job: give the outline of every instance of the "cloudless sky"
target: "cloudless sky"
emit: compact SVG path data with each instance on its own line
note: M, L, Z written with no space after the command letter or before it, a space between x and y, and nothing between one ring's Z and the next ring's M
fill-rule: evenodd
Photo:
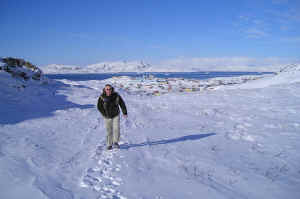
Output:
M258 57L300 58L300 0L160 0L68 0L1 0L0 7L0 57L12 56L20 57L39 65L55 64L86 65L104 61L129 60L145 60L149 63L179 57L235 57L239 56Z

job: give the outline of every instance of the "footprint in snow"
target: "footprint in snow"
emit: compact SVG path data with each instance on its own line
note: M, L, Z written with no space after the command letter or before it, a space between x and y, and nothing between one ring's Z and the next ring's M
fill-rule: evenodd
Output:
M117 153L120 151L113 149L115 150L107 151L104 146L99 146L96 151L93 157L95 161L95 166L91 168L87 169L86 173L82 179L81 186L90 189L99 193L99 197L96 199L127 199L118 191L118 187L122 184L122 178L117 177L117 173L121 170L122 166L119 164L115 163L114 159L122 157Z

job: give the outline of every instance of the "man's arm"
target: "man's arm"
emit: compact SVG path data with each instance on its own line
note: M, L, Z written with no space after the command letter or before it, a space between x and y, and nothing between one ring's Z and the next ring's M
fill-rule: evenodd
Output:
M105 117L105 112L102 98L100 97L99 97L97 105L97 107L101 114Z
M121 108L124 115L127 115L127 109L125 103L120 95L119 96L119 104Z

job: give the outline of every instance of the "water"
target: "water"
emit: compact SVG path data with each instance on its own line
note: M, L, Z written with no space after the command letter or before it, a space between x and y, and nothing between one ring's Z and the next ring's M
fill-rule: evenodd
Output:
M254 75L273 74L270 72L147 72L143 73L129 72L123 72L121 73L102 73L80 74L46 74L46 78L47 77L51 79L65 79L75 81L101 80L102 80L118 76L128 76L132 77L141 78L145 76L153 75L154 77L161 78L175 78L196 79L202 79L200 80L218 77L231 77L247 75Z

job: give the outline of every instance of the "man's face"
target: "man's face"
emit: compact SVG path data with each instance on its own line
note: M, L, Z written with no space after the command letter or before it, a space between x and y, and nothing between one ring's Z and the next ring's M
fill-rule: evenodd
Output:
M110 96L112 92L112 88L110 86L106 86L105 88L105 92L107 96Z

